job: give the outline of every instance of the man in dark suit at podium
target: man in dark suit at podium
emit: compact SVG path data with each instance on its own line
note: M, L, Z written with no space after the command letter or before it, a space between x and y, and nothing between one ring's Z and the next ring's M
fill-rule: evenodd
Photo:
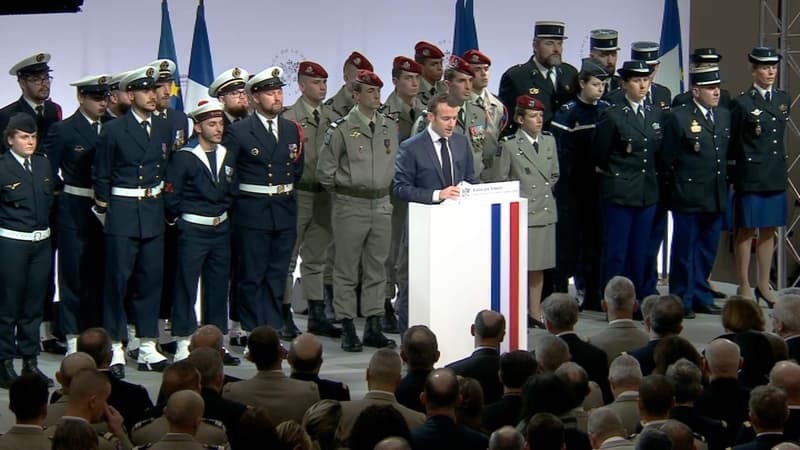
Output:
M444 200L458 198L461 189L457 186L462 180L476 184L480 182L474 177L472 149L469 140L463 135L454 133L460 107L448 105L447 94L437 94L427 104L428 126L425 130L408 139L401 144L396 160L393 184L393 195L402 201L429 204L439 203ZM408 327L408 241L406 236L399 260L400 272L398 276L400 287L396 307L401 337Z

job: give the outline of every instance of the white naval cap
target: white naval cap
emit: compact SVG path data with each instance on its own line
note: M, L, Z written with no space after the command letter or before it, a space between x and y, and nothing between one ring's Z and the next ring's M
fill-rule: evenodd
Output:
M127 72L119 81L119 89L125 91L151 88L155 88L155 78L158 70L155 67L147 65Z
M27 57L14 64L9 71L9 74L13 76L35 74L33 73L48 72L51 70L47 63L51 60L51 56L49 53L40 52Z
M217 117L222 117L223 115L224 106L218 100L201 100L195 108L188 112L188 116L192 118L196 124L210 118Z
M208 89L209 96L214 98L233 90L245 87L250 75L245 69L238 67L234 67L227 70L215 78Z
M108 95L110 91L110 82L113 76L109 74L99 74L97 75L91 75L69 83L69 85L77 88L78 92L82 94L103 95Z
M158 59L146 64L149 66L151 66L157 69L156 80L159 81L165 81L173 79L176 71L177 67L176 63L169 59Z
M255 74L246 84L246 90L250 93L279 88L286 85L281 79L284 72L282 68L274 66Z

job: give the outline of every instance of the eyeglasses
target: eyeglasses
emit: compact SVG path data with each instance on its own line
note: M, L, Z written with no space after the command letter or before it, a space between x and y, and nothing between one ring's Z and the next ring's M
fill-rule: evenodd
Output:
M53 77L51 76L30 76L26 78L26 81L31 82L29 83L40 85L45 83L46 81L49 85L53 81Z
M247 92L243 89L238 89L240 90L232 91L228 92L222 95L224 95L234 97L245 97Z

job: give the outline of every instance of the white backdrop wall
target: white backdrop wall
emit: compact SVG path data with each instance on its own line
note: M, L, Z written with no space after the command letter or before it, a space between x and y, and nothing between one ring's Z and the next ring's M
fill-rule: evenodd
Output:
M323 64L329 72L329 96L340 87L342 60L353 50L361 51L370 59L386 85L383 91L384 99L391 91L391 61L395 55L413 56L413 45L419 40L430 40L449 53L452 47L455 0L406 0L401 2L380 0L344 0L336 2L317 0L268 1L264 0L205 0L205 9L215 75L235 65L255 73L275 64L288 69L285 105L291 104L298 95L293 73L299 60L310 59ZM52 54L53 81L52 98L63 106L66 116L77 107L74 90L67 83L89 74L118 72L143 65L157 57L161 15L161 0L85 0L82 13L0 17L0 35L6 44L0 55L0 77L18 60L37 51L46 51ZM629 55L629 43L639 40L659 41L664 0L570 0L554 1L532 0L475 0L475 15L480 48L493 59L491 90L495 92L504 69L530 58L534 20L560 19L566 22L565 60L579 67L581 57L588 55L588 31L595 28L612 28L620 31L620 65ZM184 79L188 71L197 0L170 0L169 5L180 71ZM679 0L685 61L689 52L690 0ZM15 78L7 75L5 82L0 78L0 104L7 104L20 95Z

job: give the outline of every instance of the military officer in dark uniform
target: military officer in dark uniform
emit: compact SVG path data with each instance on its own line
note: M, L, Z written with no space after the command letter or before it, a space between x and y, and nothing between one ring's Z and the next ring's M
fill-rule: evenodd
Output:
M268 325L281 330L284 320L282 307L290 256L296 237L297 208L294 189L302 174L304 161L300 126L278 115L283 110L282 68L272 67L257 74L247 82L246 89L253 99L256 109L254 114L233 124L226 132L223 143L235 160L239 183L236 187L233 211L234 239L237 258L236 262L239 311L242 326L246 333L261 325Z
M529 94L538 98L545 104L544 119L544 129L549 131L553 114L565 103L572 99L575 94L573 87L577 74L577 70L569 64L562 61L563 40L567 38L565 34L565 23L557 21L537 21L534 30L533 49L534 53L530 60L525 63L513 66L504 73L500 81L499 94L500 99L509 111L514 110L517 97L523 94ZM510 123L506 134L513 134L516 128L514 124Z
M50 209L52 205L56 181L49 163L43 155L35 153L37 145L37 133L36 122L30 114L18 112L10 117L3 133L4 145L8 150L0 156L0 251L6 262L0 273L0 331L0 387L8 389L12 381L18 376L14 368L13 359L18 356L23 358L23 374L36 373L52 383L38 368L37 357L39 350L39 328L42 321L42 303L46 292L52 257L49 222Z
M604 97L622 86L620 77L615 75L619 50L618 43L618 31L611 29L597 29L590 31L590 57L598 61L602 64L606 71L610 75L603 80L605 88Z
M690 56L691 64L697 67L712 65L719 65L722 57L715 48L696 48ZM692 102L691 90L675 95L672 101L672 108L683 104L687 104ZM720 106L731 109L731 99L729 90L720 88Z
M298 203L297 238L290 260L283 307L284 313L284 328L280 331L282 339L294 339L299 333L291 315L291 296L294 274L298 254L301 259L300 267L302 296L309 302L308 332L338 338L342 331L332 325L325 314L324 285L332 283L331 276L332 268L326 267L332 242L331 218L332 204L330 193L324 190L316 178L316 167L319 151L325 132L332 121L331 108L322 103L326 95L328 72L319 64L312 61L302 61L298 68L298 82L302 95L294 104L282 113L282 117L298 123L303 129L304 167L302 179L297 184L296 198Z
M197 282L202 276L202 324L213 324L225 334L227 330L227 297L230 269L230 259L231 229L228 212L233 202L232 189L236 179L233 157L221 143L223 134L223 105L213 100L208 102L203 102L189 113L194 122L194 133L199 141L196 146L183 148L174 155L167 173L165 199L168 219L177 221L178 236L177 245L175 293L172 308L172 335L178 340L174 361L188 358L190 337L198 327L194 307L197 296Z
M693 312L719 313L720 309L714 303L707 279L710 274L716 253L723 216L727 207L727 162L731 123L729 110L719 107L719 69L715 67L692 68L690 75L693 103L674 108L665 118L663 124L662 159L671 187L668 195L674 223L674 228L671 252L670 292L683 300L685 313L688 318L694 317Z
M91 213L91 208L94 203L92 172L99 135L102 129L102 119L108 104L110 75L102 74L85 77L70 84L76 87L79 108L72 116L51 126L43 147L56 174L60 170L63 183L57 209L59 261L58 266L58 276L60 299L59 329L67 336L68 354L76 351L77 337L86 328L102 325L102 277L98 276L103 267L103 228Z
M233 123L245 118L249 115L247 93L244 86L251 76L244 68L236 67L227 70L215 78L209 87L208 93L211 98L217 98L224 106L223 124L226 129ZM229 341L231 345L246 346L246 337L242 331L239 317L236 282L236 261L235 246L232 241L231 251L232 250L230 263L231 271L231 277L229 285L229 317L231 322L229 330ZM226 350L225 359L226 365L230 365L229 354Z
M162 287L165 219L162 195L164 176L172 143L171 129L166 121L152 114L157 106L155 87L156 68L145 66L131 72L120 81L120 90L126 91L133 105L125 116L104 124L96 154L94 169L95 212L104 223L105 239L105 264L103 324L112 337L114 353L110 370L124 376L124 357L120 341L126 337L127 315L124 300L127 290L133 292L130 306L137 335L141 340L138 355L138 369L142 371L162 371L167 365L166 358L155 349L158 335L158 314Z
M615 104L603 112L597 125L596 146L600 168L603 174L602 193L606 228L605 269L605 281L622 274L632 281L638 292L641 288L648 263L646 247L653 225L654 216L659 196L656 165L660 151L662 110L646 104L645 99L650 87L650 67L642 61L627 61L619 71L625 93L625 103Z
M606 82L610 75L603 62L590 58L585 58L577 78L576 98L563 105L553 118L551 128L558 144L560 179L554 190L560 215L557 225L557 243L556 284L557 290L566 292L568 277L573 276L578 290L584 292L582 305L583 309L600 310L602 269L601 263L603 234L600 195L598 189L602 181L595 168L598 160L594 139L597 123L601 113L611 105L602 98Z
M751 297L749 278L749 266L752 240L758 230L756 249L758 275L755 296L756 300L763 299L768 306L773 307L776 297L769 285L771 265L774 247L774 234L776 227L785 226L787 217L786 178L786 151L784 141L785 128L790 116L791 97L786 93L775 88L774 83L778 75L778 66L781 56L773 48L757 47L752 49L748 57L752 66L753 85L733 101L732 112L733 145L732 152L737 164L733 176L734 186L736 243L735 252L739 282L738 294Z
M109 94L107 109L103 117L103 122L114 119L123 115L130 109L131 104L126 92L119 90L119 81L129 73L126 71L112 75L109 81L109 85L110 95Z
M355 103L351 89L352 82L354 81L358 70L362 70L373 71L374 69L370 61L361 53L354 50L345 61L343 65L343 76L344 84L334 96L323 103L331 108L335 119L345 116L353 107Z
M424 41L420 41L415 44L414 60L423 67L420 79L419 98L423 105L427 105L429 100L438 92L444 92L445 88L442 79L444 69L443 64L444 52L437 46L429 42Z

